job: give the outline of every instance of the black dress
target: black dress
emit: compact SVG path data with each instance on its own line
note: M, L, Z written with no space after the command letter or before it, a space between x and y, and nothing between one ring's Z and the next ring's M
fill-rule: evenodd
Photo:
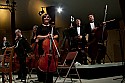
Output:
M37 68L37 72L38 80L39 82L48 83L53 83L53 72L45 72L41 71L38 69ZM51 33L52 28L51 25L46 25L48 26L40 25L42 26L38 27L37 31L37 35L42 35L43 36L48 34ZM38 46L38 50L39 54L38 52L39 55L43 55L44 51L42 47L42 43L44 40L45 39L41 39L40 41L39 39ZM56 29L54 27L53 29L53 35L58 35L58 33Z

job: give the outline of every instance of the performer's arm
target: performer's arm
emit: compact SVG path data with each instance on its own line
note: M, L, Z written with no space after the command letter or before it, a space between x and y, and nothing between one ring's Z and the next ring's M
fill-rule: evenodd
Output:
M39 35L38 34L37 39L43 39L49 37L50 35L49 34L47 35L42 36L44 35Z
M26 48L26 52L29 53L33 51L30 45L27 40L28 39L23 38L25 39L22 39L22 44L24 48L25 50Z
M59 38L59 33L55 28L54 26L53 30L54 28L53 35L54 35L53 38L55 39Z

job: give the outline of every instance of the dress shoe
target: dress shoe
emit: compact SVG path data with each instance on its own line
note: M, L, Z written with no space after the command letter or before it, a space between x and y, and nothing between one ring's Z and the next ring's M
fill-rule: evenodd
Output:
M88 65L87 61L86 63L85 61L84 65Z
M21 80L26 80L26 78L21 78Z
M91 65L94 65L95 63L95 61L93 59L91 62Z
M99 60L95 62L99 63L97 64L101 64L101 60Z
M25 83L26 82L26 78L21 78L21 82Z

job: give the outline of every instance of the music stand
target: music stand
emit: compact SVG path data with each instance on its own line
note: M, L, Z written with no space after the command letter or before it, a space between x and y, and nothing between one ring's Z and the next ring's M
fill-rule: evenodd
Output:
M105 6L104 17L103 22L106 22L104 23L102 23L102 29L101 38L101 42L98 42L98 45L100 45L104 46L104 40L105 42L104 36L105 38L104 34L106 28L107 29L108 26L109 28L109 24L107 27L107 23L111 24L109 23L113 21L113 23L115 19L108 21L106 21L107 13L108 6L107 5ZM106 42L106 51L105 55L108 55L107 56L111 63L113 62L111 60L107 53L107 40ZM99 49L103 50L103 51L105 50L99 47L98 48L98 56L99 54ZM105 57L104 55L103 61L103 65L104 63ZM110 26L110 27L111 27L112 26Z

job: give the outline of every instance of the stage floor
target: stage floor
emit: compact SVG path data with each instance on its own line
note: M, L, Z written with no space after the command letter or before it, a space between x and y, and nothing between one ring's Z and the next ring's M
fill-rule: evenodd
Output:
M104 63L92 65L85 65L77 66L77 68L99 68L110 67L114 67L123 66L123 63L121 62L115 62L111 63L106 63L102 64Z
M106 63L102 64L104 63L99 64L89 65L81 65L75 67L79 69L88 68L96 68L109 67L118 66L122 66L124 64L121 62L114 62L112 63Z
M113 63L109 63L101 64L90 65L86 65L76 66L78 69L78 71L80 75L81 79L83 83L107 83L105 82L110 83L121 83L121 80L123 79L114 80L112 79L118 78L122 78L123 70L123 63L121 62L117 62ZM27 83L40 83L38 82L30 82L33 81L37 80L37 76L34 72L31 74L31 78L28 79L27 80ZM13 75L13 83L23 83L19 80L15 80L17 77L17 75ZM77 77L73 77L74 83L79 83L79 79L78 81ZM64 78L61 77L61 79L59 79L58 78L57 83L62 83L62 82ZM71 82L70 78L67 78L65 83L71 83ZM67 69L64 69L63 73L66 72ZM56 76L55 76L53 80L55 80ZM2 82L0 78L0 83L2 83ZM27 77L28 78L29 74L28 73ZM8 83L10 82L5 82Z
M122 80L122 76L113 76L114 77L100 78L100 79L91 79L91 80L88 80L88 79L81 79L82 83L121 83ZM40 82L35 82L36 79L37 79L37 76L36 75L32 74L32 78L31 78L27 80L27 83L40 83ZM58 79L56 83L62 83L64 78ZM66 79L65 83L73 83L71 81L69 78ZM16 80L11 83L24 83L19 80ZM80 83L78 79L73 79L74 83ZM17 75L14 75L14 80L17 77ZM56 77L55 76L53 80L55 80ZM0 79L0 83L2 83L1 79ZM31 82L31 80L34 81L34 82ZM9 82L5 82L5 83L9 83ZM117 79L117 80L114 80L114 79ZM125 83L124 81L123 83ZM119 79L119 78L121 78ZM118 78L118 79L117 78Z
M123 63L121 62L115 62L113 63L108 63L102 64L88 65L84 65L76 66L76 68L77 68L81 78L84 79L95 79L109 77L122 75L123 74L123 70L125 73L124 69L125 70L123 66ZM62 73L60 73L61 76L66 74L67 70L67 68L64 68L62 71ZM76 72L75 69L70 71L72 72L70 73L75 73ZM79 76L73 76L73 78L77 78ZM61 69L59 66L59 71Z

